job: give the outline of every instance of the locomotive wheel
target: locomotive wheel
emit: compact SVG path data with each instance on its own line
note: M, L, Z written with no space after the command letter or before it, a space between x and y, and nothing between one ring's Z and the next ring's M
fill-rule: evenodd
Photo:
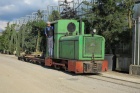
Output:
M68 68L66 67L63 68L65 69L63 70L68 71Z
M41 66L45 66L45 63L41 62Z
M60 69L60 66L54 65L55 70L56 69Z
M20 60L20 57L18 57L18 60Z

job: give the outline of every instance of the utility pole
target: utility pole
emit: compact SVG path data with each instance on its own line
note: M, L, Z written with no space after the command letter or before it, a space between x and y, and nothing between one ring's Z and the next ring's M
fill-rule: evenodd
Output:
M32 15L32 21L37 20L37 12L33 12Z

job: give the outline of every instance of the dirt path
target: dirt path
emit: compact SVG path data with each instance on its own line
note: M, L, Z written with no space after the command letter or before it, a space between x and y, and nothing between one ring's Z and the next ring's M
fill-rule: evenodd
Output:
M47 68L37 65L20 61L16 59L16 57L5 55L0 54L0 93L140 93L140 89L134 87L130 87L119 84L114 83L101 80L102 79L95 79L98 77L93 78L89 78L85 76L81 75L75 75L67 73L49 68ZM116 82L118 81L113 81Z

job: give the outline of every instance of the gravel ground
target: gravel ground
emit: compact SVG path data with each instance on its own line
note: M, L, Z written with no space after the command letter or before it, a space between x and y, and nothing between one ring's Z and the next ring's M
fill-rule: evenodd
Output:
M71 73L67 73L65 72L52 69L53 68L44 67L34 64L20 61L15 57L7 55L4 55L0 54L0 93L103 93L140 93L140 84L137 84L119 80L116 80L108 78L102 77L99 75L75 75Z

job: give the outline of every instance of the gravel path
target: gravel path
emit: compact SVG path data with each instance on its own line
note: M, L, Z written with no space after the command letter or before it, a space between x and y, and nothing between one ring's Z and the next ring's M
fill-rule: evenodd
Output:
M69 73L68 73L61 71L55 70L50 68L44 67L30 63L20 61L16 59L16 57L5 55L0 54L0 93L103 93L140 93L140 90L138 86L140 86L140 84L133 84L129 83L129 86L126 86L127 82L125 82L126 84L126 85L125 85L123 81L121 82L120 80L119 82L112 79L107 78L107 80L102 79L105 77L101 77L96 75L87 76L83 75L76 75ZM99 79L97 78L100 77Z

